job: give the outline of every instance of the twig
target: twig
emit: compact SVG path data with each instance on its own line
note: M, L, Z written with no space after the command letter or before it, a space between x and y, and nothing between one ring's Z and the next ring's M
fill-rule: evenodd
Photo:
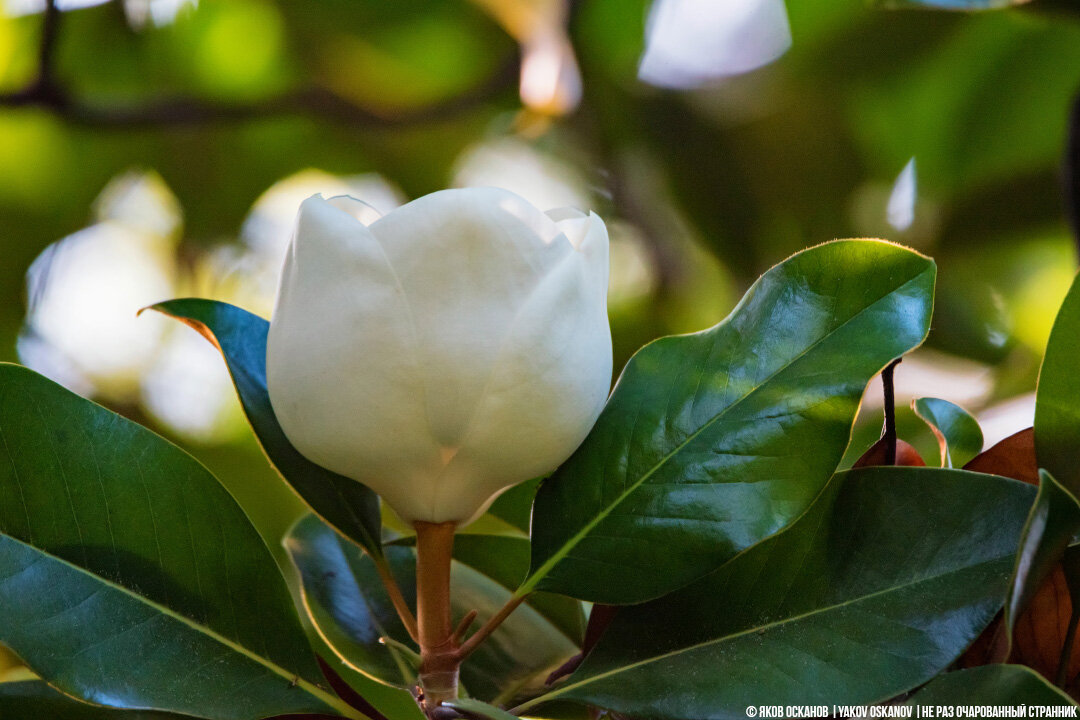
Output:
M469 656L490 634L496 630L509 615L527 599L528 594L513 595L509 601L476 632L465 641L457 651L459 658L463 660Z
M478 615L478 613L475 609L468 612L462 619L457 627L452 634L451 638L454 645L460 645L460 644L468 630L472 626Z
M519 57L512 56L489 78L471 90L446 101L391 116L369 111L322 87L303 88L268 99L242 104L180 96L155 98L138 104L108 106L78 98L56 77L55 54L62 16L53 0L47 0L43 18L39 52L39 69L36 79L23 89L0 95L0 107L37 107L48 110L75 124L94 127L127 129L244 121L270 117L313 116L355 126L386 128L452 119L496 98L515 85L520 61Z
M897 365L901 362L903 358L896 358L881 372L884 397L884 424L882 436L886 443L885 465L892 466L896 464L897 448L897 434L895 414L895 403L894 372Z
M377 571L394 607L406 630L413 641L419 643L418 627L416 618L410 609L387 563L385 558L374 558Z

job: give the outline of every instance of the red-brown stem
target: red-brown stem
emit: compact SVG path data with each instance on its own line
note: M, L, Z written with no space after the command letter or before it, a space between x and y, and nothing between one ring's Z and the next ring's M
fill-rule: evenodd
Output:
M384 587L396 611L411 639L415 642L419 643L417 620L410 609L385 559L379 557L375 562L376 569Z
M528 593L520 595L515 595L475 633L466 640L456 652L462 661L466 658L519 606L527 599Z
M453 637L450 600L450 576L453 545L456 523L438 523L415 522L417 562L416 574L417 584L417 621L421 659L419 680L424 692L425 709L430 712L442 702L457 699L459 670L462 658Z

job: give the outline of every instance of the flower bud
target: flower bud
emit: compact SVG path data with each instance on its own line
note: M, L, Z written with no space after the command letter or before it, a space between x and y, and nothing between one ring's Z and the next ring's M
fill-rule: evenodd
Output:
M268 389L274 411L289 440L310 460L373 488L406 521L466 523L478 515L506 488L553 470L575 450L592 427L608 395L612 369L612 349L606 309L609 237L599 216L566 209L543 213L512 192L491 188L444 190L418 199L365 227L350 198L309 198L301 206L270 327L267 354Z

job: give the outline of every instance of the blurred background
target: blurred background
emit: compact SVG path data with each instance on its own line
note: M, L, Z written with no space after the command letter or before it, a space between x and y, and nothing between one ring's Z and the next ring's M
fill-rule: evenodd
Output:
M931 340L897 369L901 433L935 462L937 445L906 407L911 396L940 396L979 415L988 444L1031 424L1036 373L1052 320L1076 269L1076 246L1066 221L1060 172L1073 98L1080 88L1080 1L935 0L884 4L867 0L174 0L0 0L0 361L19 361L175 439L207 463L241 500L273 547L301 507L265 462L246 427L220 357L195 331L138 308L163 299L188 295L221 299L268 317L297 204L312 193L354 195L383 213L419 195L449 186L496 185L516 191L543 209L571 205L600 212L612 232L611 312L617 365L656 336L703 329L721 320L757 275L796 250L837 237L884 236L935 256L941 269ZM858 454L880 429L880 388L870 387L852 452Z

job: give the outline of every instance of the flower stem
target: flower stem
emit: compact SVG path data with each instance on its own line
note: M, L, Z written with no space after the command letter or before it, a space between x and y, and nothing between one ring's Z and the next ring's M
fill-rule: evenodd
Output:
M417 562L417 626L421 653L420 682L424 692L424 706L429 713L442 702L457 699L459 670L462 659L453 635L450 600L450 574L454 535L456 524L452 522L438 523L415 522Z

